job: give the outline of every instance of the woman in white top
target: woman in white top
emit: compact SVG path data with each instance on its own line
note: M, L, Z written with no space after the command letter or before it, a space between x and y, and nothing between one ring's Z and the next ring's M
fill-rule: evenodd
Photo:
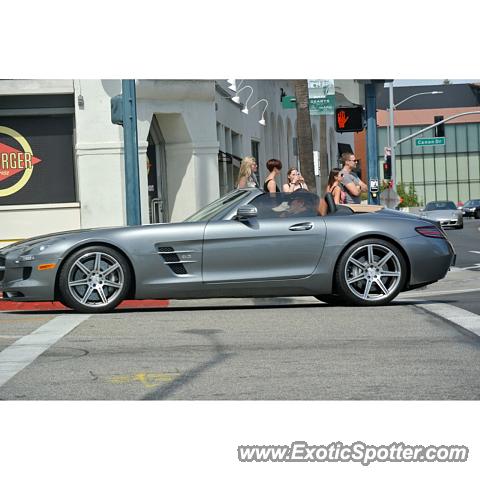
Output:
M256 175L257 170L257 166L256 159L251 156L246 156L242 161L240 167L239 174L237 180L237 188L242 188L259 187L258 181Z
M288 183L284 184L282 188L284 193L291 193L299 189L303 189L308 191L308 187L305 182L299 171L294 167L290 167L287 173L287 177Z

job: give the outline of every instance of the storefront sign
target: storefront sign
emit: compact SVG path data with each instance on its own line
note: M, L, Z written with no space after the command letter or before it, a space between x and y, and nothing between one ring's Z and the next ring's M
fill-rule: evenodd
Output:
M58 203L76 202L73 162L73 116L38 116L26 117L0 117L0 205L12 205Z
M27 140L18 132L10 128L0 125L0 133L12 138L20 145L21 149L17 149L0 142L0 197L5 197L14 194L23 188L31 178L35 164L39 163L41 160L35 157ZM3 188L1 182L13 176L14 182L10 186Z

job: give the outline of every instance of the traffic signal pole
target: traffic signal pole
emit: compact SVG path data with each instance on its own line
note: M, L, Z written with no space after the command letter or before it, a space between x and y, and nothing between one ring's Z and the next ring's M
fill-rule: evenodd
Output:
M379 200L378 193L375 192L375 181L378 189L379 170L378 161L377 130L376 117L376 89L374 83L369 83L365 85L366 108L367 130L367 153L368 179L367 183L368 187L368 204L379 204Z
M392 181L393 189L396 190L396 169L395 146L394 119L394 108L395 108L393 92L393 82L390 82L389 87L389 117L390 121L389 136L389 145L391 149L391 177Z
M137 121L135 80L122 80L122 95L123 117L124 139L124 156L125 178L126 206L126 215L127 225L141 225L140 190L139 183Z

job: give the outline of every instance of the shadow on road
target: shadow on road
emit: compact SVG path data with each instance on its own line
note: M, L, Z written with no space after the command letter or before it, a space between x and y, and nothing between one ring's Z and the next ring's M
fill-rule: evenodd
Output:
M203 337L209 341L212 345L214 354L211 359L189 370L183 374L177 377L172 381L167 384L160 387L144 396L141 400L162 400L168 398L170 395L183 386L191 382L200 375L212 367L221 363L234 355L235 354L224 352L224 346L217 339L215 335L224 331L215 329L190 329L179 332L191 335L198 335Z

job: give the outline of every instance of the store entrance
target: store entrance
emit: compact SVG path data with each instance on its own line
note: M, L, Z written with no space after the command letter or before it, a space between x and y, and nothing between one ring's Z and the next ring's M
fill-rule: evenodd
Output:
M149 209L150 219L150 223L164 223L169 221L168 197L167 186L167 171L165 149L165 143L159 127L154 116L148 137L147 158Z

